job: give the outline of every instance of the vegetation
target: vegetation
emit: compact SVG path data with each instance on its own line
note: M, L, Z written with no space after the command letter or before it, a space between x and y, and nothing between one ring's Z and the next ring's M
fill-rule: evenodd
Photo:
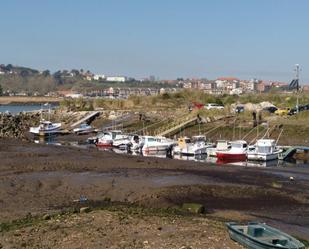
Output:
M169 85L158 82L146 81L142 82L131 79L127 82L107 82L103 80L88 80L93 74L88 70L78 69L66 70L59 70L52 74L51 74L49 70L39 71L31 68L19 67L9 64L7 65L0 65L0 70L3 74L0 75L0 82L5 92L16 93L24 92L30 95L37 94L41 95L50 92L60 90L72 90L80 92L95 90L103 90L111 87L116 88L155 88L159 89L163 87L167 88L170 87L175 87L175 85Z

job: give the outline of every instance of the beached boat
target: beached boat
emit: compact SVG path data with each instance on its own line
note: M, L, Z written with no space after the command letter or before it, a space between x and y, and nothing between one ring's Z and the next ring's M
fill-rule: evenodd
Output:
M227 223L228 232L231 238L247 248L252 249L303 249L305 248L304 244L299 241L291 236L281 231L266 225L262 223L249 223L244 225L235 223Z
M61 127L61 123L53 123L49 121L41 120L40 125L36 127L30 127L30 133L41 136L44 136L57 133L60 129Z
M121 145L118 142L122 141L128 137L127 135L123 135L121 130L113 130L113 131L105 132L101 133L97 138L95 143L97 147L113 147L114 141L118 141L114 144Z
M85 123L83 123L77 128L73 129L73 132L79 134L90 132L94 131L94 129L92 128L93 127Z
M227 161L245 161L247 157L247 150L248 146L246 141L240 140L236 141L231 141L230 144L231 145L230 149L223 151L217 151L216 153L218 160Z
M229 142L225 140L218 140L215 147L207 148L207 156L210 157L215 157L217 156L217 152L226 151L231 147Z
M271 139L259 139L261 140L257 140L256 144L253 147L253 149L248 150L247 155L248 160L265 161L276 160L282 151L281 149L277 148L275 140Z
M207 153L207 148L209 148L213 147L213 144L209 143L206 142L206 137L204 136L198 135L200 136L193 136L192 139L192 143L189 137L182 137L178 139L178 145L173 148L173 153L175 154L179 154L191 156L205 154Z
M163 137L149 136L143 136L141 142L141 147L143 152L160 151L166 151L171 150L173 146L177 144L174 140Z

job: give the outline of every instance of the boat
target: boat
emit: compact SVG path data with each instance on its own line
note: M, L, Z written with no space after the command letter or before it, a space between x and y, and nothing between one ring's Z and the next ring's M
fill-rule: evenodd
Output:
M142 146L140 137L137 135L132 135L130 139L130 144L129 144L131 152L135 152L140 151L141 147Z
M239 224L232 222L226 224L231 239L237 242L247 248L252 249L304 249L305 245L296 239L289 235L279 230L269 226L263 223L253 223L253 222L246 224Z
M118 130L114 130L112 131L104 132L97 136L96 141L95 143L97 147L113 147L114 141L121 140L126 139L127 137L127 135L122 134L122 131ZM116 145L120 145L120 142L119 144Z
M86 133L94 131L94 129L92 128L93 127L85 123L83 123L77 128L73 129L73 132L79 134Z
M35 127L30 127L29 132L36 135L43 136L58 133L61 127L61 123L53 123L49 121L41 120L39 126Z
M245 161L247 157L247 150L248 146L246 141L242 140L239 140L235 141L231 141L230 143L231 147L227 150L218 151L216 152L217 158L218 160L223 161Z
M253 149L248 150L247 155L248 160L263 161L267 161L274 160L278 159L279 154L283 151L276 146L276 141L273 139L259 139L253 147Z
M171 150L173 146L177 144L174 140L163 137L149 136L143 136L141 142L141 146L143 154L144 153L156 151L166 151Z
M175 154L179 154L191 156L205 154L207 153L207 148L209 148L213 147L213 144L209 143L206 142L206 137L201 135L197 135L199 136L193 136L192 139L192 143L189 137L180 137L178 140L178 145L173 148L173 153Z
M226 151L231 147L229 142L225 140L218 140L215 147L213 147L207 148L207 156L210 157L215 157L217 156L217 152Z

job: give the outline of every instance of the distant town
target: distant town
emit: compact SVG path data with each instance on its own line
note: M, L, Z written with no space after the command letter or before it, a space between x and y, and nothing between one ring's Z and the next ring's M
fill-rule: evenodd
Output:
M204 78L196 78L186 79L182 78L163 80L159 80L154 76L138 79L131 77L120 75L115 75L95 74L88 70L81 69L63 70L59 70L52 74L49 70L41 71L34 69L23 67L1 64L0 67L0 94L7 96L44 96L67 97L75 98L82 97L92 97L127 98L131 95L153 95L168 92L175 92L184 89L197 89L209 94L220 95L224 94L231 95L239 95L249 93L280 92L291 92L288 82L271 81L260 79L240 79L236 77L220 77L212 80ZM309 92L309 85L304 84L300 86L300 91L305 92Z

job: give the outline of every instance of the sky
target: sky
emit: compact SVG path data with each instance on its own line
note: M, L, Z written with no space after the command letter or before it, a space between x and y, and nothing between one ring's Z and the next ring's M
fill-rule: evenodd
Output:
M124 75L139 78L153 75L161 79L202 77L213 79L223 76L231 76L247 79L255 78L269 80L290 81L294 76L294 68L296 63L302 67L301 82L309 83L309 14L309 0L303 0L105 0L10 0L1 2L0 13L0 63L17 65L54 71L61 69L88 69L95 73L110 75Z

